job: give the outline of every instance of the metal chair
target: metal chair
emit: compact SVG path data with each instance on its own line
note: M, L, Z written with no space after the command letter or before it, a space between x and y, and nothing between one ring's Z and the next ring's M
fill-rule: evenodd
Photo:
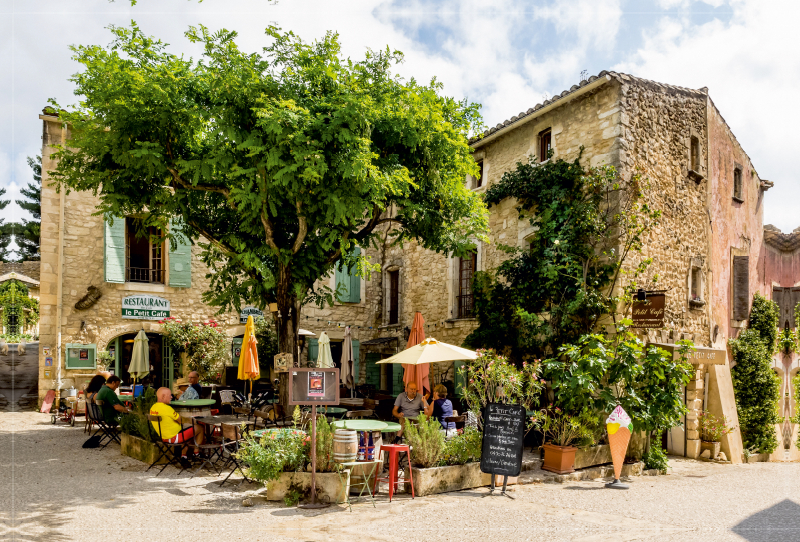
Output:
M259 419L263 420L262 421L262 426L261 428L265 429L270 426L274 427L278 426L277 425L276 421L271 418L276 417L274 409L272 405L270 405L264 410L257 410L253 412L254 422L253 429L259 429Z
M102 408L104 404L104 400L95 400L93 404L94 409L93 413L94 423L98 426L98 430L95 434L95 437L98 433L102 432L100 443L108 437L108 441L100 447L104 448L113 441L121 444L117 425L106 422L102 412Z
M454 416L446 417L442 420L447 423L455 423L455 429L463 431L466 424L466 418L465 414L460 416Z
M233 473L238 470L242 473L243 478L239 485L245 481L250 482L237 458L236 454L239 450L239 444L243 439L240 426L232 424L228 424L222 423L221 428L222 440L220 448L220 457L225 459L226 461L221 470L223 470L232 464L233 466L228 474L220 484L220 486L224 485Z
M217 472L217 477L221 474L220 470L216 467L215 457L219 458L221 450L221 442L213 442L213 437L210 431L206 431L208 426L194 417L190 419L193 429L193 446L200 451L200 455L202 462L192 474L192 478L207 464ZM201 443L199 437L199 435L204 435Z
M361 419L375 415L373 410L360 410L358 411L349 411L346 413L346 417L352 419Z
M156 476L160 475L165 469L170 464L180 469L179 476L186 468L181 464L177 453L188 443L174 443L166 442L159 436L162 434L161 425L161 416L156 415L146 414L148 421L157 425L157 435L151 435L151 441L156 447L160 454L147 469L147 472L162 459L166 457L167 461Z

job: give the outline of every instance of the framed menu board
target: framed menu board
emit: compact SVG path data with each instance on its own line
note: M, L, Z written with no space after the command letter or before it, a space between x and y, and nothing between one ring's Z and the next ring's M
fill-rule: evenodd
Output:
M289 405L339 405L339 368L290 368L289 373Z
M484 429L480 467L482 472L496 475L519 476L521 471L523 452L526 416L525 408L519 405L491 403L486 406L484 413Z

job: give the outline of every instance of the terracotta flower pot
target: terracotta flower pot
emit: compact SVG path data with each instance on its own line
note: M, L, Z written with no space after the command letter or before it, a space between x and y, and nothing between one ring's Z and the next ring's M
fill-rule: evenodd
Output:
M574 464L577 448L570 446L560 446L548 443L543 445L544 453L544 461L541 469L560 474L565 474L574 472Z

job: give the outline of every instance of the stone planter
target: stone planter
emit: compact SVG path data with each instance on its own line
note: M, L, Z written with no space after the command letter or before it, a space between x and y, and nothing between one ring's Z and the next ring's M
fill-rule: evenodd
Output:
M600 445L583 447L579 447L575 453L574 469L581 469L604 464L612 463L612 459L609 445Z
M716 459L719 454L721 446L721 442L713 442L701 441L701 457L703 451L708 450L710 451L710 459Z
M334 473L316 473L316 501L321 502L326 502L334 504L344 502L346 495L349 490L350 470L345 470L341 475ZM282 501L287 494L292 490L300 492L305 500L310 497L311 477L311 472L284 472L279 479L268 483L266 495L267 500L274 501Z
M559 474L567 474L575 471L574 466L577 448L570 446L559 446L547 443L543 445L544 451L544 461L541 469Z
M127 434L121 433L121 453L125 455L146 463L148 466L153 463L160 453L156 445L149 441ZM158 464L167 463L167 458L162 458Z
M489 485L491 480L490 475L481 473L479 461L462 465L457 465L440 467L424 468L412 467L412 474L414 482L414 491L416 497L474 488ZM405 483L405 491L411 494L411 484Z

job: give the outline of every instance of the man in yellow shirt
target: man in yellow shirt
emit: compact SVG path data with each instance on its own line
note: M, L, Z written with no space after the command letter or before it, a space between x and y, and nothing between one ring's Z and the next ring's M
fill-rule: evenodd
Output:
M153 404L150 410L150 415L161 416L160 431L158 422L151 422L155 430L159 435L163 441L171 443L179 443L190 442L194 436L193 429L191 426L184 428L181 423L180 415L169 405L172 397L171 391L165 387L157 389L157 402ZM182 448L181 463L185 468L189 464L187 455L188 451L188 445Z

